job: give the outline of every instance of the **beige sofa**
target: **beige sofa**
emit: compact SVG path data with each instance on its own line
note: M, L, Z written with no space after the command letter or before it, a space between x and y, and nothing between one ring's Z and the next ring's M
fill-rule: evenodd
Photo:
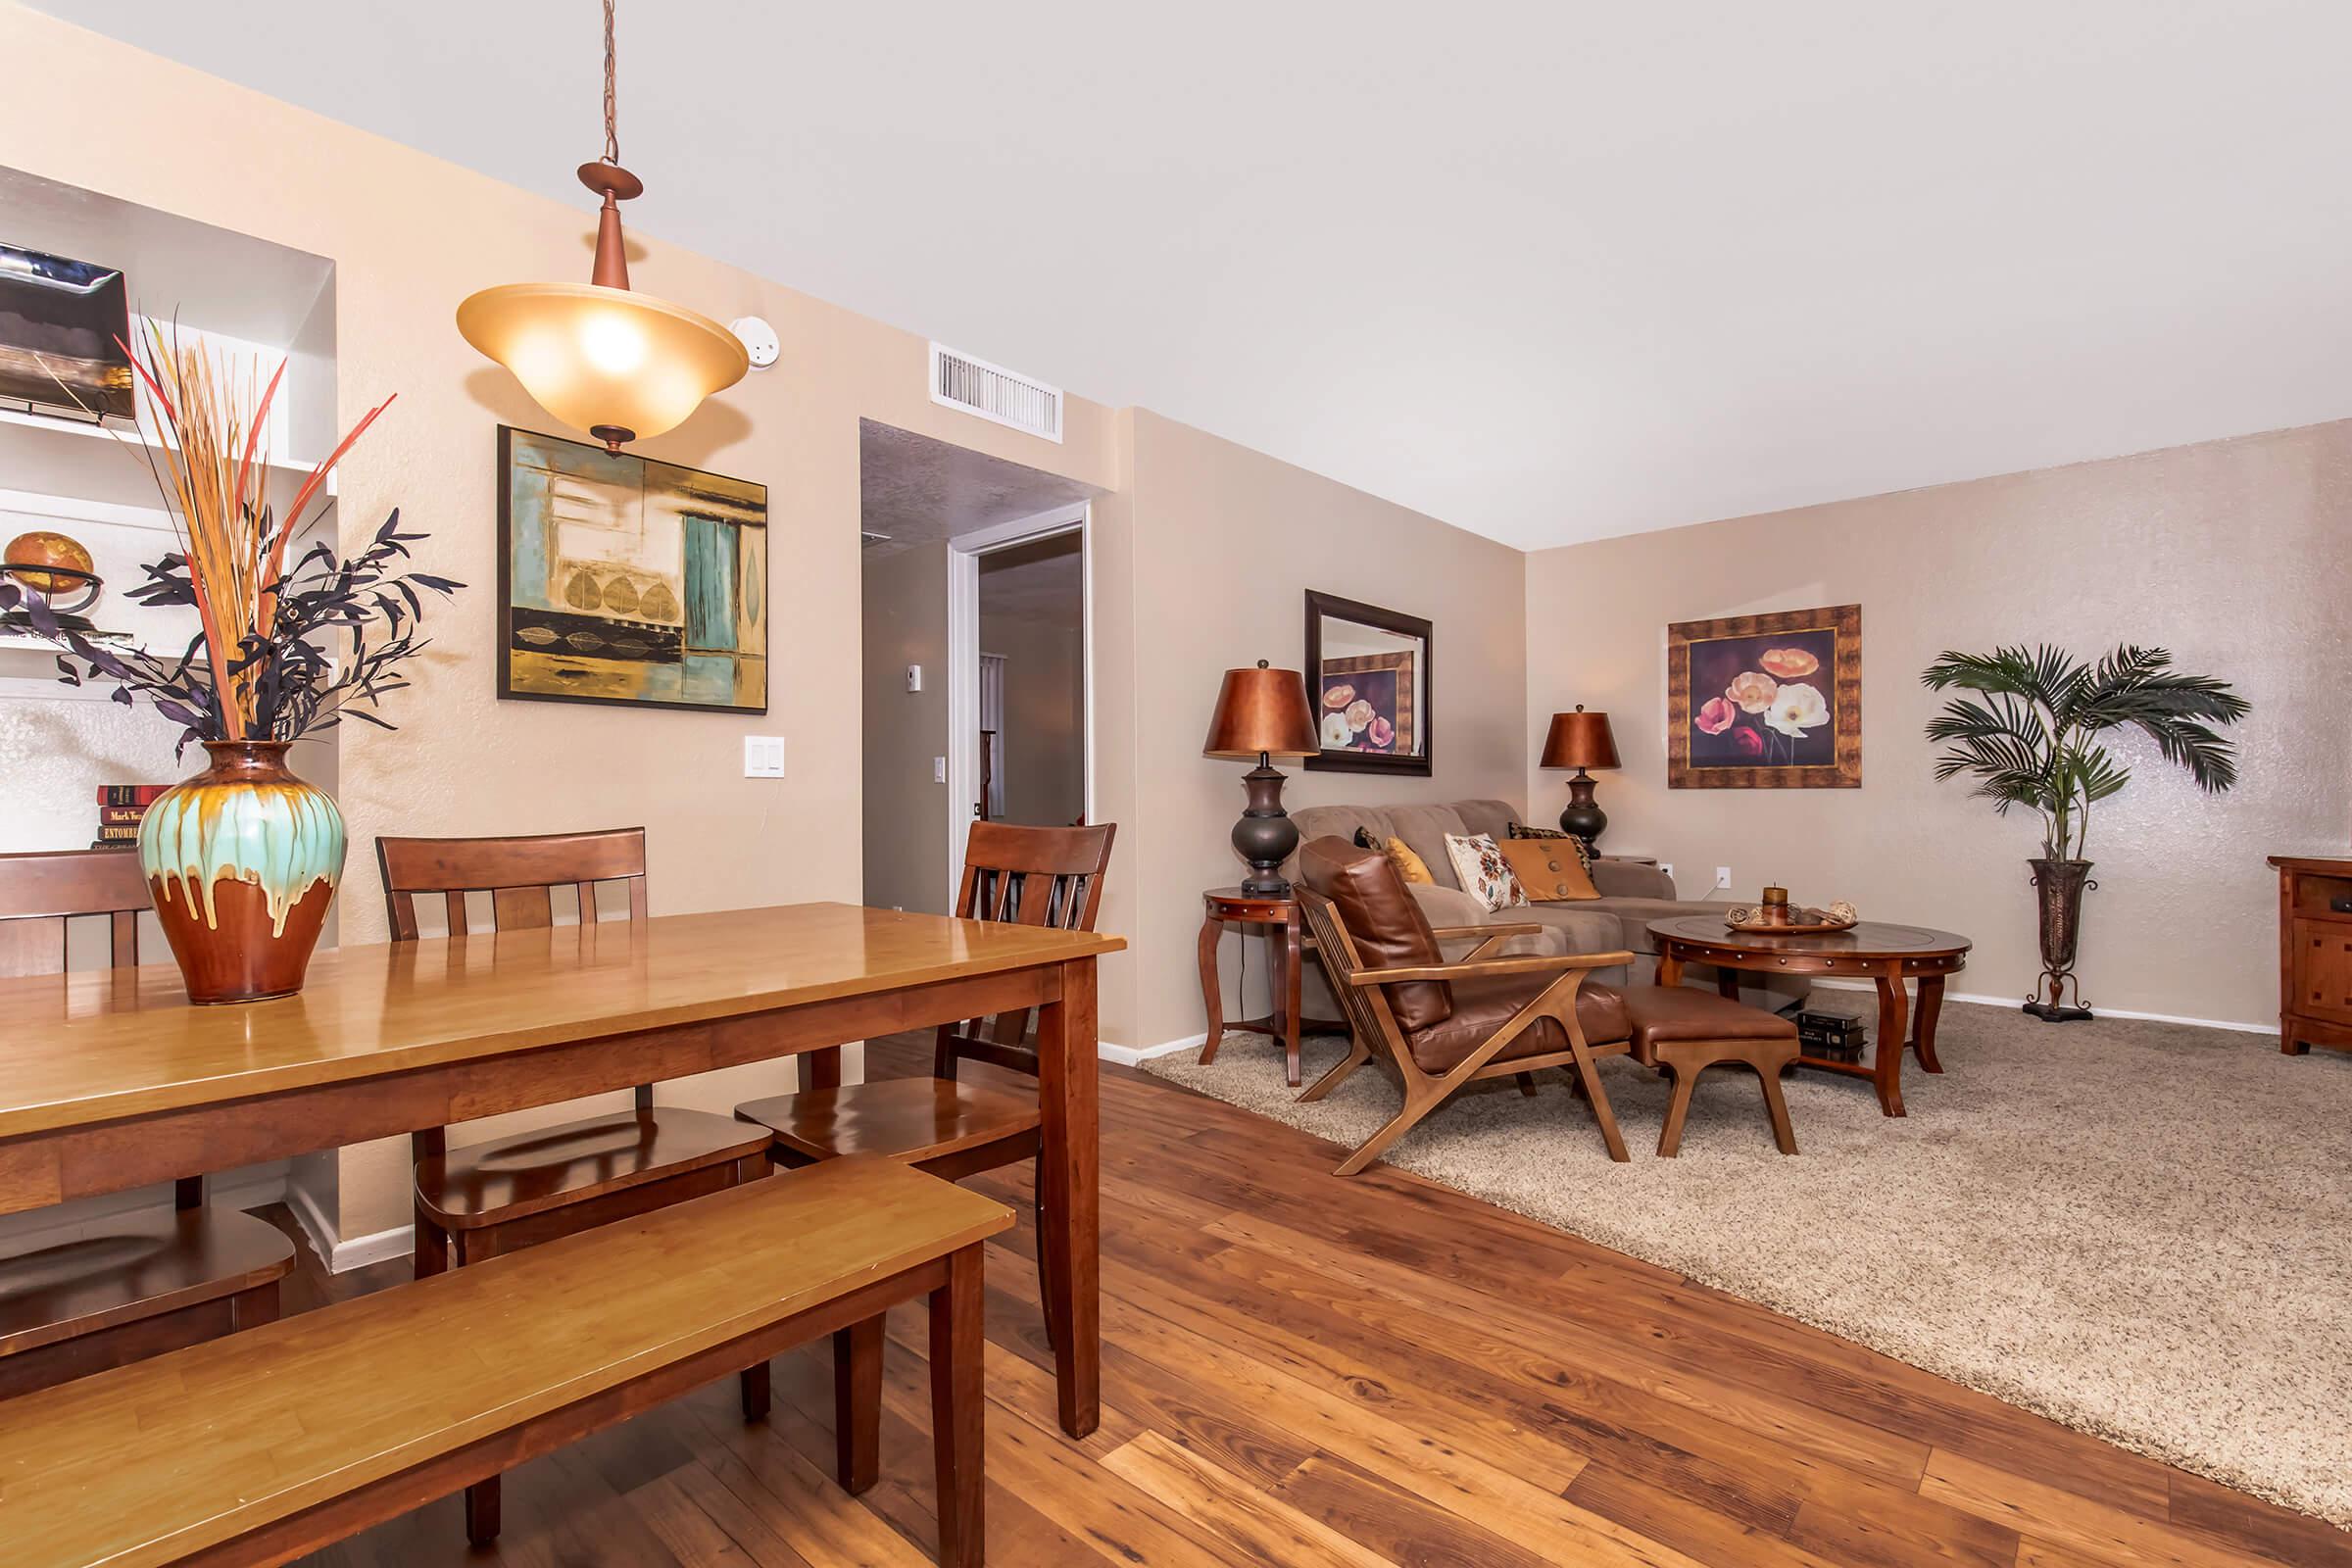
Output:
M1542 938L1524 939L1536 952L1566 953L1633 952L1636 962L1595 971L1594 978L1615 985L1650 983L1656 971L1656 945L1646 928L1650 921L1672 915L1721 912L1727 905L1678 899L1672 878L1657 866L1599 858L1591 869L1598 900L1538 904L1492 912L1460 887L1445 846L1446 835L1489 834L1500 843L1513 823L1523 821L1512 805L1498 800L1464 800L1451 803L1383 807L1345 805L1304 807L1291 812L1304 843L1329 834L1353 842L1360 828L1382 842L1392 836L1402 839L1426 863L1436 883L1410 886L1433 926L1537 922L1548 928ZM1803 992L1752 984L1743 976L1742 1001L1776 1008ZM1324 1010L1321 980L1309 967L1302 1008L1309 1016ZM1712 988L1716 982L1712 968L1692 965L1685 982ZM1297 881L1296 855L1282 872Z

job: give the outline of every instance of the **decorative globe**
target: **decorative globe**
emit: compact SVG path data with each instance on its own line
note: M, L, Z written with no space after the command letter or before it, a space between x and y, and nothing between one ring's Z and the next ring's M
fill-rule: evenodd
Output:
M34 531L22 534L10 541L0 559L10 574L24 587L47 596L81 589L83 582L38 568L56 568L84 573L94 573L94 562L88 551L75 540L54 531Z

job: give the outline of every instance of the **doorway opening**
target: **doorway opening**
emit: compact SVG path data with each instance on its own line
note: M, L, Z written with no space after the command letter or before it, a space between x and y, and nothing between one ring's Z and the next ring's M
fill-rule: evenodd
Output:
M983 818L1032 825L1070 825L1092 813L1091 635L1088 514L1090 486L870 420L861 422L864 901L875 906L940 913L952 908L970 824Z

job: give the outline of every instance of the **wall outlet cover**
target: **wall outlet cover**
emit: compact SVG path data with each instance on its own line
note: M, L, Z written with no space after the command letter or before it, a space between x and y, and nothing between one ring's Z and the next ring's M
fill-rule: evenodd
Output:
M918 663L910 663L906 668L906 689L909 694L923 691L923 666Z
M1732 885L1732 872L1730 866L1718 866L1716 869L1714 887L1720 890L1728 890Z

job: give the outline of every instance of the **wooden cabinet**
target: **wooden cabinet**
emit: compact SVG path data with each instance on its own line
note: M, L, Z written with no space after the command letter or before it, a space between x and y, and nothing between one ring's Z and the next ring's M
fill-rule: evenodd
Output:
M2281 1050L2289 1054L2301 1054L2314 1045L2352 1053L2352 860L2271 857L2280 880L2279 907Z

